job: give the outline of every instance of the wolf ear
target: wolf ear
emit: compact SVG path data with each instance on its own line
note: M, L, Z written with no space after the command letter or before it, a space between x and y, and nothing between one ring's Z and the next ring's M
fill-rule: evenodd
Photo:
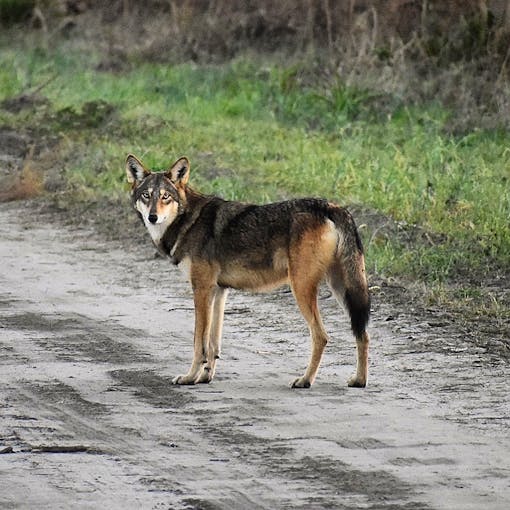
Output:
M126 160L126 173L128 182L132 184L136 184L145 178L150 173L138 159L134 156L130 154Z
M190 164L189 160L185 157L179 158L165 174L174 184L184 186L187 184L189 178Z

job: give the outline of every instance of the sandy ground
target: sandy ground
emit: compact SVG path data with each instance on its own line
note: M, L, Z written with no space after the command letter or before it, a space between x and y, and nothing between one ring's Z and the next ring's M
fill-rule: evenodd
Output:
M331 339L316 383L311 390L290 390L288 383L303 372L310 352L307 331L288 291L259 296L232 292L227 305L223 354L214 383L192 387L171 386L172 377L187 370L192 350L193 315L190 291L181 274L165 260L155 258L150 245L126 251L118 244L101 241L92 232L27 222L28 209L7 203L0 206L0 508L219 509L505 509L510 508L510 364L462 337L445 336L440 323L428 324L418 317L414 323L404 323L374 294L370 384L365 390L349 389L345 384L354 367L355 353L346 318L325 290L320 302Z

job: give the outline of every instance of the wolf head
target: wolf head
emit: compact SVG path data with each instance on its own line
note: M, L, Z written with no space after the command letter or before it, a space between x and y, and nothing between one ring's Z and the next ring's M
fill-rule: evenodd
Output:
M156 243L160 239L164 232L182 211L183 204L185 200L185 189L189 176L190 163L186 157L179 158L167 171L159 172L153 172L145 167L140 160L130 154L126 161L126 168L127 180L132 186L131 194L134 207L137 211L151 234L152 238Z

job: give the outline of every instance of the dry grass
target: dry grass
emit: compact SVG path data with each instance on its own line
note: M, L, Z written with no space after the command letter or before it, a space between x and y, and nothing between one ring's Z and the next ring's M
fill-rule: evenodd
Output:
M33 198L40 195L43 190L43 178L41 173L34 169L30 161L27 161L24 165L21 171L5 179L2 190L0 190L0 202L5 202Z

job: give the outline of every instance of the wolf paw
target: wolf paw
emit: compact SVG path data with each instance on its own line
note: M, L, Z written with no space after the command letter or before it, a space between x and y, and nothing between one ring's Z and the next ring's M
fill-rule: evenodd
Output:
M349 379L347 383L349 387L360 388L365 388L366 386L366 380L362 380L360 379L355 375Z
M295 380L291 383L291 388L309 388L311 387L311 383L309 380L304 377L300 377Z
M196 378L197 377L191 377L188 375L178 375L180 376L176 376L172 381L172 384L177 385L191 385L195 384Z
M211 382L213 378L213 374L210 370L204 369L198 378L196 378L195 383L198 384L207 384Z

